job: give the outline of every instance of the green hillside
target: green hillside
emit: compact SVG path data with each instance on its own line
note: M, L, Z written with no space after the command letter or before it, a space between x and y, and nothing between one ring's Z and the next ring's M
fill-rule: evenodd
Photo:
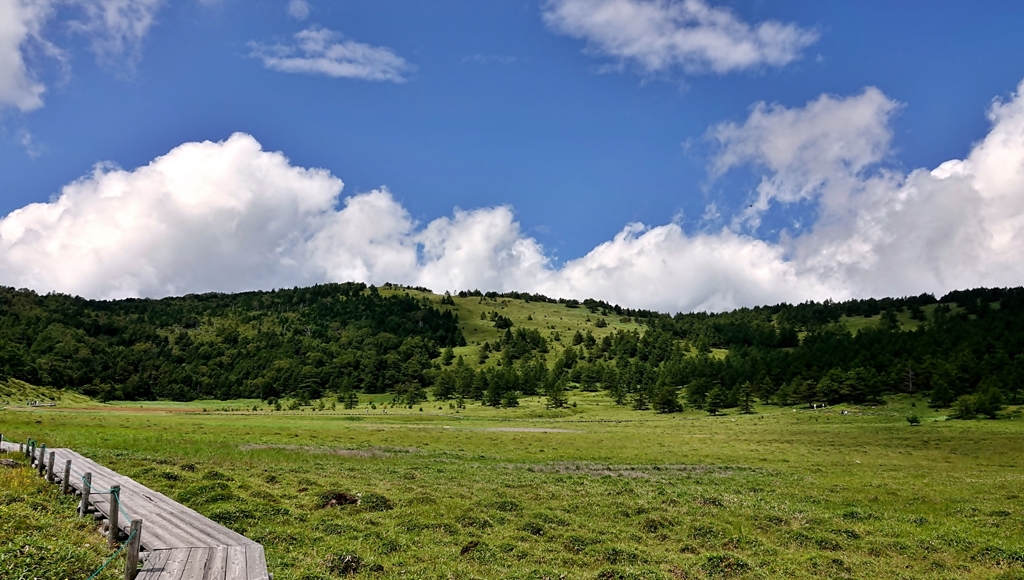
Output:
M569 309L565 304L533 301L528 302L518 298L475 296L450 296L452 304L442 304L444 296L408 288L383 288L380 294L387 295L401 294L428 300L437 308L446 310L458 315L459 326L466 340L466 346L452 348L455 355L475 360L482 345L486 342L493 344L504 334L488 317L492 312L511 319L515 328L538 330L548 341L550 352L549 360L553 362L571 341L576 331L592 333L598 340L619 330L643 333L646 327L635 318L617 315L612 311L602 315L600 308L595 312L581 306ZM493 366L499 359L494 357L485 362L484 366ZM604 326L598 324L599 320L604 321Z
M30 402L47 403L55 403L58 407L69 406L86 406L98 403L94 400L74 391L57 389L50 387L43 387L32 385L16 379L0 380L0 406L11 407L28 407Z
M598 300L576 300L521 293L461 292L454 296L387 284L380 288L351 283L259 292L193 295L155 300L94 301L0 287L0 377L107 400L149 400L258 399L271 406L284 397L301 403L329 396L350 409L373 395L411 407L428 400L446 400L461 408L470 400L494 407L515 408L521 398L543 396L554 409L566 405L571 392L604 392L619 405L672 413L691 407L711 412L753 404L872 403L887 395L925 393L938 409L958 405L956 415L996 417L1006 405L1024 403L1024 288L959 290L938 299L932 296L777 304L717 313L660 313L626 308Z

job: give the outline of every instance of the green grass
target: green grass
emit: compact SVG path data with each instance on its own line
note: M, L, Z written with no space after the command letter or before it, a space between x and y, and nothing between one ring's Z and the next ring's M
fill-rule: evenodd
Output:
M39 387L14 379L0 381L0 406L27 406L29 401L54 402L59 406L80 406L90 403L92 399L74 392L55 389L48 387Z
M463 355L469 363L476 365L480 347L486 342L494 343L505 332L495 328L493 322L486 319L488 313L495 312L512 320L517 328L536 329L548 340L550 352L547 359L552 362L571 341L577 330L585 334L589 329L598 340L618 330L634 330L643 333L644 327L632 320L625 322L613 312L605 316L599 313L592 313L584 307L568 308L564 305L539 302L527 302L517 299L469 297L465 298L453 297L454 306L440 304L442 296L408 289L393 290L385 289L382 294L404 293L429 299L438 307L446 309L458 314L461 328L468 345L452 349L456 356ZM493 356L483 366L495 365L499 357ZM596 326L598 319L604 319L608 326L601 328Z
M0 577L13 580L35 578L60 579L86 579L101 566L112 552L106 548L106 541L91 518L77 518L73 516L77 503L73 496L61 496L57 487L36 476L22 455L15 454L0 454L0 458L16 460L18 467L0 466ZM124 560L115 560L98 576L96 580L111 580L123 577Z
M879 407L836 407L822 410L758 407L756 414L712 417L694 411L670 416L621 409L599 394L573 393L574 408L547 411L539 398L524 398L518 409L501 410L473 405L457 413L444 402L424 402L423 407L327 412L219 412L211 409L252 409L249 401L109 405L105 407L0 410L0 431L13 440L32 436L51 446L70 446L264 544L276 580L339 578L345 555L359 557L361 578L1024 578L1024 436L1024 420L948 422L921 401L901 397ZM89 544L69 502L43 491L44 500L30 513L50 519L44 528L9 515L25 503L4 501L0 516L6 522L0 555L0 576L9 577L3 563L19 560L21 537L56 550ZM362 504L321 507L335 492L362 498ZM911 428L904 418L914 411L924 422Z

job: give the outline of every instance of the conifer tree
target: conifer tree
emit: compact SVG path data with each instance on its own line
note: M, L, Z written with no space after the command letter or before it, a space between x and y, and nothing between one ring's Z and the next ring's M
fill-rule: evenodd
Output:
M566 375L562 375L556 378L552 377L548 381L545 392L547 398L546 405L549 408L561 408L565 407L568 401L565 393L567 384Z
M741 386L740 399L740 409L743 414L749 414L753 413L754 388L750 382L746 382Z
M662 382L658 389L654 404L655 409L659 413L672 413L681 412L683 408L678 396L678 387L672 385L666 382Z
M705 405L705 409L710 415L715 415L723 408L726 403L727 395L721 385L716 385L708 394Z

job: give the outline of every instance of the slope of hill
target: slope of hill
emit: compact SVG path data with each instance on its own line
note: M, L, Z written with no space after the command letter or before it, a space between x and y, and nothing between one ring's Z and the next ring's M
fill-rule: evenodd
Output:
M80 406L96 404L94 400L75 391L35 386L16 379L0 380L0 406L14 407L29 406L34 403L48 404L52 403L61 406Z
M930 295L746 308L724 313L663 314L625 309L601 301L553 299L539 295L462 292L455 296L433 294L427 289L386 285L379 289L361 284L330 284L307 288L227 295L213 294L156 300L95 301L0 288L0 376L77 392L103 399L294 398L302 401L335 394L342 404L355 405L359 394L389 394L410 406L430 397L514 408L521 396L546 395L553 407L566 404L566 390L604 391L619 403L671 413L687 406L709 410L749 405L756 399L777 404L867 402L892 393L928 392L934 405L946 407L959 400L958 414L994 416L1005 403L1024 403L1024 288L957 291L938 299Z

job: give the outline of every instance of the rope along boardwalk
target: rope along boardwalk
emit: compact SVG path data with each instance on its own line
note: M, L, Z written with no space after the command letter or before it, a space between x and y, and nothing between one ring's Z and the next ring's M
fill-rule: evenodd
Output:
M69 449L47 449L41 447L34 451L33 463L50 481L65 486L66 490L88 498L87 506L97 519L104 519L115 524L121 540L131 538L133 521L141 522L140 546L144 564L135 577L142 580L269 580L263 546L152 490ZM0 445L6 452L17 452L26 445L3 440ZM65 469L69 459L71 463L70 471Z

